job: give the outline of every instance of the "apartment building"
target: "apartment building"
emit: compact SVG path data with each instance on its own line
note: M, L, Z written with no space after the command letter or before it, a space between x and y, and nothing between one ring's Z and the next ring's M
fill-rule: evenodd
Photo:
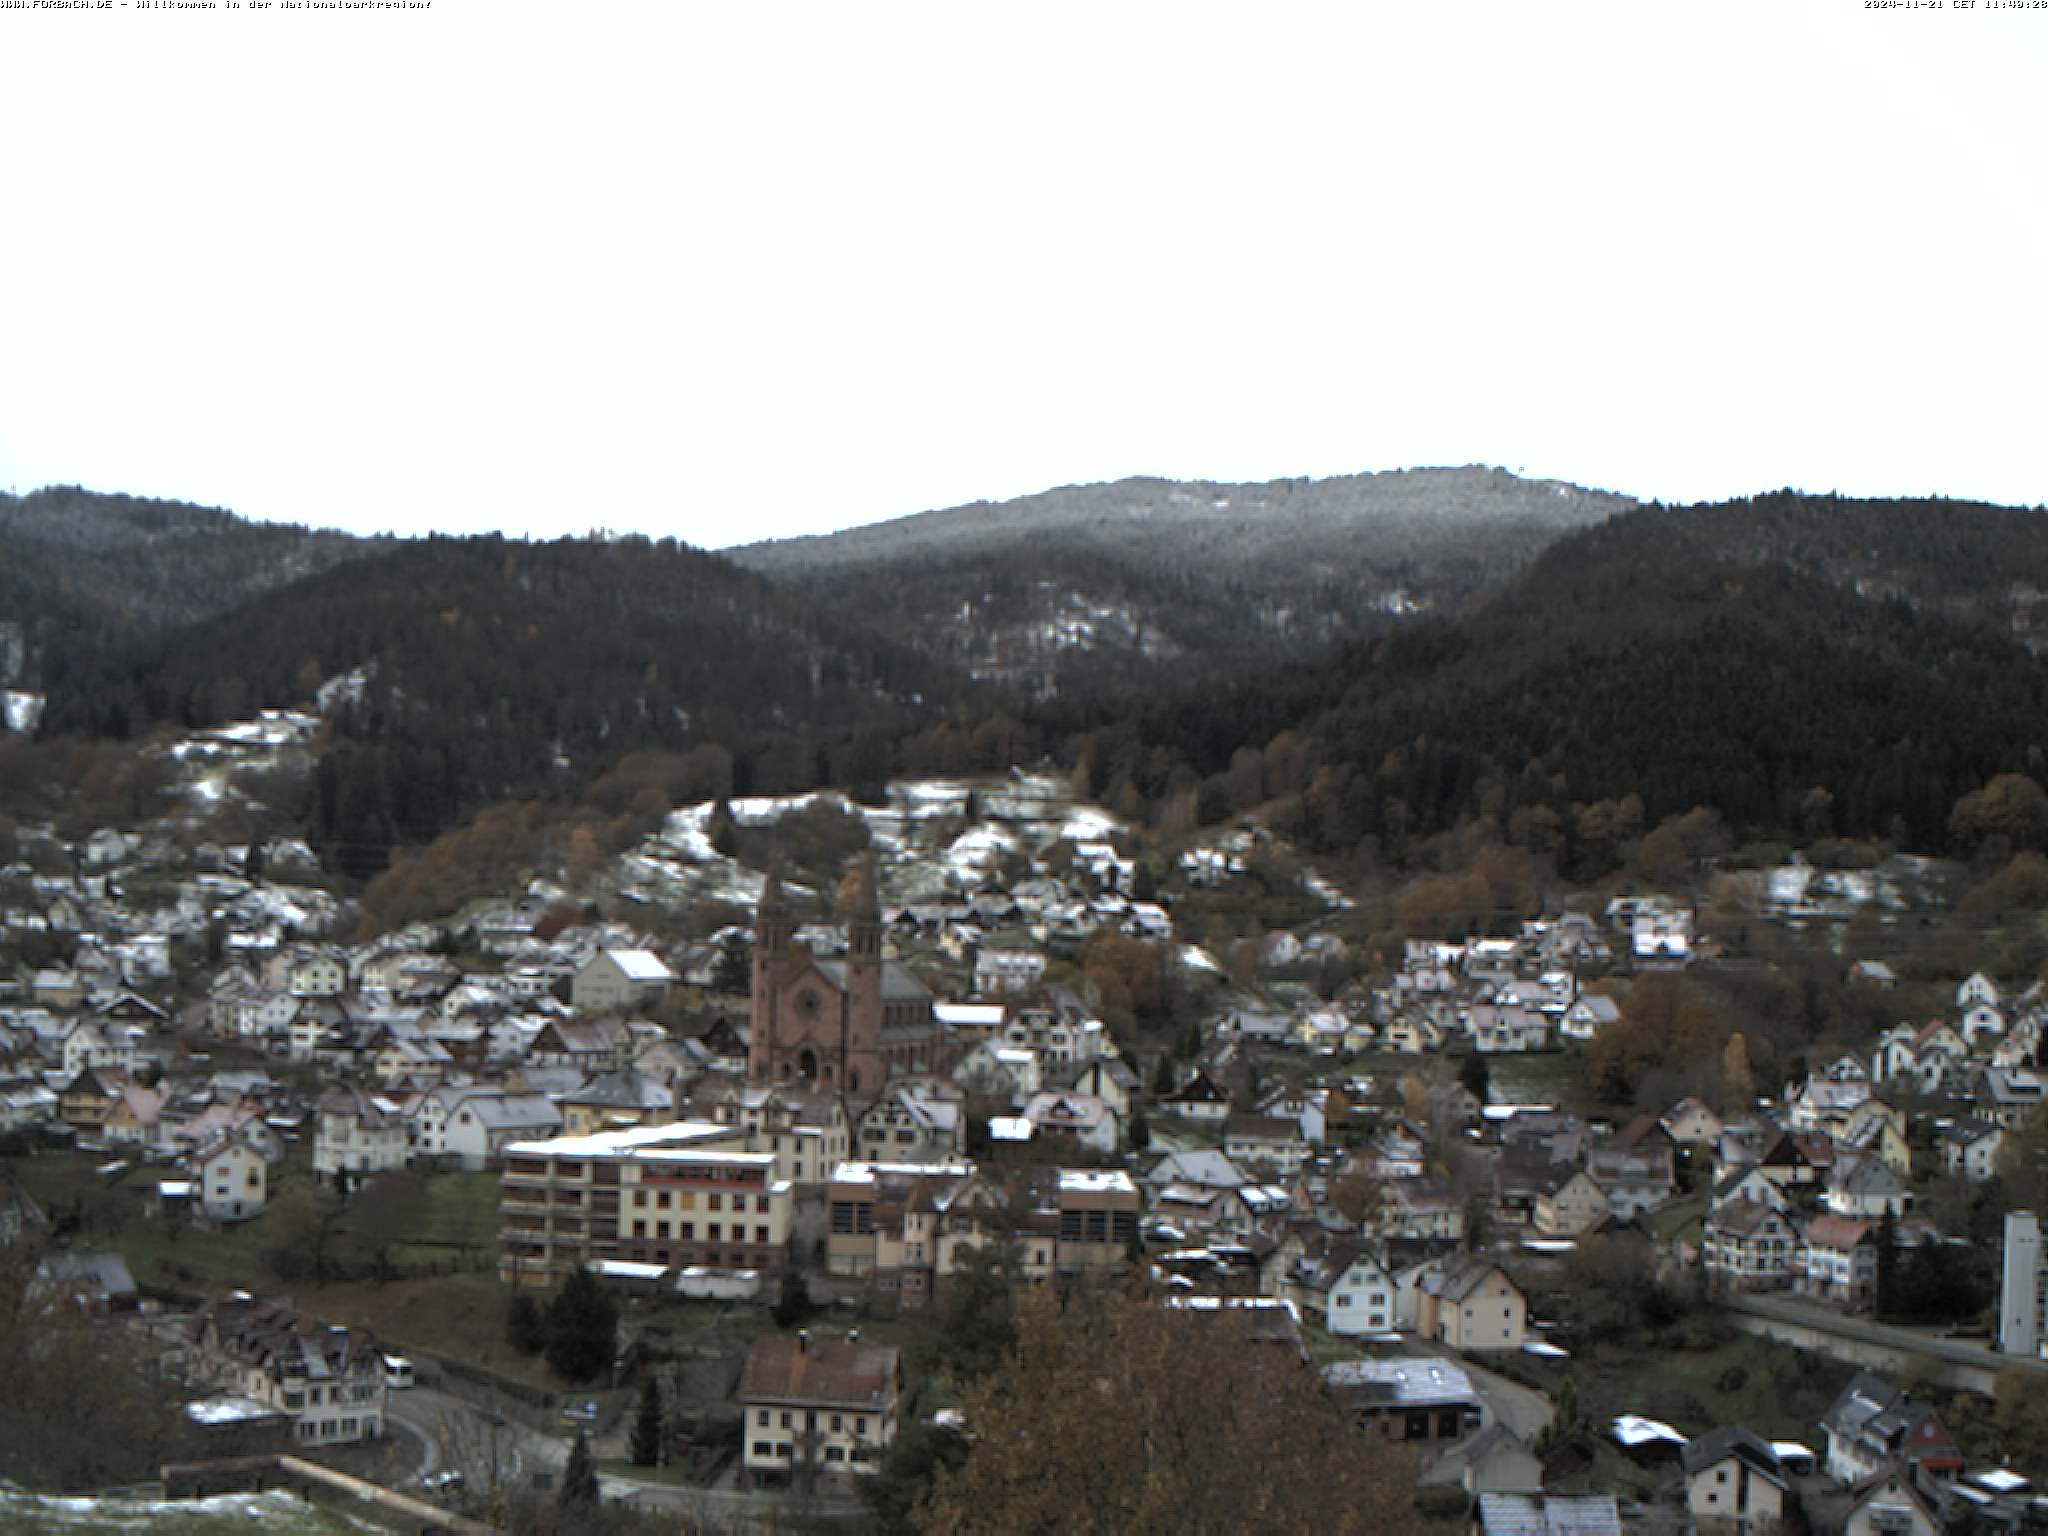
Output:
M745 1151L747 1133L741 1128L694 1121L591 1135L512 1143L505 1150L500 1189L501 1277L511 1283L546 1286L576 1267L612 1260L676 1267L779 1269L786 1260L792 1217L793 1185L779 1174L775 1154Z

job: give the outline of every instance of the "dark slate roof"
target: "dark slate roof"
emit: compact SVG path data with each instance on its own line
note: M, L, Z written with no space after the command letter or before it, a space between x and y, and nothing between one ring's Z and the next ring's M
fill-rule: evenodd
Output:
M914 974L898 962L886 960L881 964L881 995L884 1002L930 1002L933 994ZM820 959L813 962L816 968L834 987L843 992L849 989L849 963L844 959Z
M1708 1432L1688 1442L1681 1451L1681 1464L1688 1475L1707 1469L1731 1455L1745 1461L1757 1472L1782 1488L1786 1486L1786 1479L1777 1455L1765 1441L1747 1429L1736 1426L1724 1426Z

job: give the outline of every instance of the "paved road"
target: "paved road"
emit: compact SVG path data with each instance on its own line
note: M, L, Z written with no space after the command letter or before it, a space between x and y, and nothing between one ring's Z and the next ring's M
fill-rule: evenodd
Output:
M432 1412L423 1401L428 1389L415 1387L386 1394L386 1422L395 1432L404 1434L415 1442L419 1449L419 1462L410 1475L415 1480L423 1479L437 1471L441 1465L440 1447L432 1420Z
M1469 1356L1459 1356L1478 1391L1488 1415L1488 1421L1501 1423L1525 1443L1551 1424L1555 1411L1553 1402L1544 1394L1489 1371Z
M1868 1319L1848 1316L1825 1306L1781 1296L1749 1294L1723 1298L1728 1309L1801 1325L1822 1333L1995 1372L2014 1366L2036 1371L2048 1371L2048 1362L2000 1353L1978 1342L1934 1336L1915 1330L1872 1322Z
M559 1475L567 1460L570 1441L537 1431L507 1414L498 1414L464 1397L422 1385L390 1394L386 1413L427 1449L418 1477L442 1470L459 1471L472 1492L495 1486L525 1486L537 1470Z

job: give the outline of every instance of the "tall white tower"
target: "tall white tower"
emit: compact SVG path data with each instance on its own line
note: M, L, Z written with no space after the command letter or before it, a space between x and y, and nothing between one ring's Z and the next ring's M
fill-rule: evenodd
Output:
M1998 1347L2005 1353L2036 1357L2040 1356L2043 1306L2042 1233L2036 1216L2030 1211L2012 1211L2005 1217Z

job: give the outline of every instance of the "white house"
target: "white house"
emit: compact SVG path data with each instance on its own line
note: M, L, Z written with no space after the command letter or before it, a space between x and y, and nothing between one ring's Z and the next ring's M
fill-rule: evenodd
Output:
M332 1178L347 1175L364 1178L406 1167L408 1152L407 1119L394 1102L339 1086L324 1093L317 1105L313 1160L314 1175Z
M202 1211L212 1221L236 1221L260 1216L267 1203L267 1169L263 1157L246 1141L230 1134L193 1153L190 1162Z
M459 1157L465 1170L479 1171L496 1165L506 1146L515 1141L551 1138L562 1129L562 1115L553 1101L543 1094L515 1094L495 1091L471 1092L460 1098L446 1118L441 1142L447 1154Z

